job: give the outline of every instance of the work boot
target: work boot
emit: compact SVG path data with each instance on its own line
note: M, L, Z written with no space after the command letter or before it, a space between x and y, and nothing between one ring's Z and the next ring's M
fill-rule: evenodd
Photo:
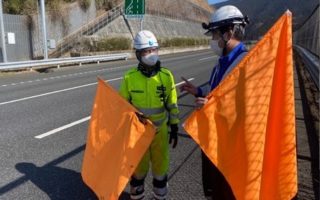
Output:
M130 196L131 200L139 200L143 199L145 195L144 184L144 179L140 180L135 178L136 177L132 177L130 181Z
M167 180L167 176L165 176L165 177L161 179L163 180L158 180L154 178L153 181L153 194L154 200L165 200L167 198L168 188Z

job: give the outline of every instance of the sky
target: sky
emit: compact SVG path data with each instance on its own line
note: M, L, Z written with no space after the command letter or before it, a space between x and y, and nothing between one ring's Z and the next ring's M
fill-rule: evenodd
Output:
M208 0L209 5L210 4L214 4L219 3L224 1L228 1L226 0Z

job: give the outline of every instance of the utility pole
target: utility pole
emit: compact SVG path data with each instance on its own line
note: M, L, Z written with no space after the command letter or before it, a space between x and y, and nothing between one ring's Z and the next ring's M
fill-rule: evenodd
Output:
M140 20L140 31L144 30L143 29L143 15Z
M47 38L46 24L45 13L46 15L45 10L45 4L44 0L40 0L41 17L41 22L43 23L41 23L43 38L43 45L44 55L44 59L48 59L48 55Z
M5 63L7 62L7 58L6 45L5 36L3 15L3 11L2 0L0 0L0 19L1 35L2 50L3 62Z

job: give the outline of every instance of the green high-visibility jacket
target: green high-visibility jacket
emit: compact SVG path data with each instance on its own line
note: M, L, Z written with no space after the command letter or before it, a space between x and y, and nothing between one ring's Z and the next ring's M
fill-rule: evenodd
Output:
M176 124L180 122L178 116L179 112L177 102L177 94L173 77L172 73L168 69L161 67L157 74L149 78L145 76L136 68L127 71L121 84L120 89L120 95L128 101L152 121L158 127L165 123L169 120L169 124Z

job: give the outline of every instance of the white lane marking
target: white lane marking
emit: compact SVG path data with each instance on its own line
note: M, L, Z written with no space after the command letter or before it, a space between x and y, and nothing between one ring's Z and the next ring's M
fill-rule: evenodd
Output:
M197 54L189 55L184 56L176 57L165 59L162 61L170 61L179 60L183 58L187 58L201 56L205 54L209 54L206 52L205 53L201 53Z
M208 57L204 58L198 60L200 61L206 60L218 57L216 56L209 56L211 57Z
M91 117L89 116L87 117L86 117L77 121L71 123L58 128L45 133L34 137L37 139L41 139L50 135L52 135L56 133L69 128L82 123L88 121Z
M88 116L86 117L71 123L65 125L60 127L47 132L39 135L35 136L36 139L41 139L48 136L52 135L61 131L72 127L87 121L90 120L91 116ZM184 81L180 82L175 85L176 87L184 83ZM194 80L194 78L189 78L188 81L190 81Z
M49 95L63 92L77 89L86 87L90 86L95 85L98 83L96 82L92 83L91 83L79 86L68 88L67 89L59 90L51 92L41 94L32 96L19 99L9 101L5 102L1 102L0 105L0 106L2 105L18 102L31 99L40 97ZM122 79L122 77L120 77L118 78L106 80L108 82L110 82Z
M97 70L82 72L80 72L72 74L58 76L50 77L45 78L41 79L32 80L28 81L24 81L24 83L11 83L11 86L10 84L0 85L0 87L3 87L21 85L27 83L31 83L35 82L52 80L57 79L68 77L77 76L85 74L96 73L98 72L111 71L118 69L127 68L134 66L136 64L130 64L132 65L128 65L122 66L109 68ZM206 52L202 52L204 53L201 53L190 55L183 56L164 59L162 60L165 61L170 61L177 60L185 58L195 57L200 56L205 54L209 54Z
M73 74L63 75L59 76L49 77L41 79L32 80L23 82L15 83L11 83L10 86L22 85L22 84L29 83L37 82L41 81L45 81L57 79L68 77L74 76L78 76L80 75L94 73L107 71L111 71L115 69L124 68L128 68L134 66L132 65L127 65L123 66L117 67L103 69L91 71L75 73ZM4 84L6 85L0 85L0 87L6 87L10 85Z
M186 82L184 81L178 83L177 82L176 87L183 84L184 83ZM186 80L191 81L195 79L193 78L190 78Z

